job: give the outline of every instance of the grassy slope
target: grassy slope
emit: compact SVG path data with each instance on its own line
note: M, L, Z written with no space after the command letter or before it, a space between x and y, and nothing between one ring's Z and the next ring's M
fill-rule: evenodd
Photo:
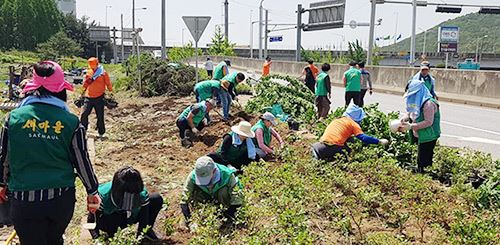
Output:
M483 52L488 53L493 53L496 45L498 50L500 47L500 26L500 17L497 15L481 15L477 13L467 14L444 22L428 30L427 33L426 48L427 52L437 52L438 27L441 25L452 26L456 26L460 27L460 40L459 49L461 53L474 53L476 49L476 42L479 37L483 37L485 34L490 36L484 40ZM410 38L407 38L397 43L383 48L386 51L408 51L410 47ZM417 51L421 52L423 48L424 33L417 34Z

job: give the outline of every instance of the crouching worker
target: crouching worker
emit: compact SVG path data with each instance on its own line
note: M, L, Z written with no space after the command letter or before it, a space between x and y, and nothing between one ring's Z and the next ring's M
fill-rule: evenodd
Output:
M337 154L344 154L347 159L347 154L344 152L350 153L350 149L346 143L353 135L364 143L367 144L380 144L385 146L389 143L387 139L378 139L364 134L360 126L361 121L366 115L363 109L357 105L351 104L346 110L342 117L334 120L329 124L319 142L312 144L312 153L314 158L322 160L330 161L334 160Z
M221 89L227 90L229 87L229 81L224 80L222 81L212 80L208 80L206 81L202 81L195 84L194 91L196 97L196 101L199 102L206 100L206 99L217 98L219 94Z
M272 113L266 111L261 117L259 121L252 127L252 131L255 133L255 137L253 140L256 147L256 152L260 158L264 158L270 154L274 154L274 150L271 146L271 142L273 135L277 139L281 146L283 146L284 142L278 132L271 127L277 125L276 119Z
M188 176L185 182L184 189L181 198L180 206L185 219L185 223L190 229L190 217L191 219L190 205L198 203L213 203L217 205L221 205L226 209L224 214L230 221L234 220L237 209L241 206L243 201L242 186L234 173L234 170L220 164L214 162L210 157L205 156L197 159L195 168Z
M88 220L89 223L96 223L96 229L89 231L94 239L100 236L100 231L106 232L108 237L113 237L119 228L123 229L132 224L138 223L137 235L139 235L148 227L147 231L144 235L144 238L151 241L155 241L159 240L153 229L156 218L163 205L163 198L157 193L149 194L145 187L140 172L131 167L124 167L117 171L114 175L112 182L108 182L100 185L98 189L102 202L98 210L95 215L89 213Z
M198 103L187 107L181 114L177 119L176 124L179 129L179 131L181 142L184 147L188 147L192 146L192 141L195 135L196 135L201 131L208 125L208 121L206 117L215 105L215 100L211 99L206 100Z
M231 128L231 132L223 137L223 141L221 145L218 150L214 153L210 153L208 156L216 162L229 167L234 168L240 172L242 166L248 165L251 162L257 160L256 148L252 140L255 136L255 134L251 129L252 127L250 123L246 121L241 121L238 125Z

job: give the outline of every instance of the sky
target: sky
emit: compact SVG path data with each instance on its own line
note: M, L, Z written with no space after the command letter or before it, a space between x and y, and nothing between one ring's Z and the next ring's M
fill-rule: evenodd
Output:
M223 0L167 0L167 46L180 46L192 39L190 34L182 20L182 16L211 16L212 18L199 42L199 46L206 46L213 34L217 25L223 27ZM132 27L132 0L77 0L77 17L87 16L103 25L107 24L111 27L115 26L120 29L120 15L124 14L124 27ZM302 33L302 46L307 49L327 48L346 49L348 41L362 40L363 46L367 47L369 32L369 27L359 27L353 30L348 26L343 28ZM258 22L258 12L259 0L229 0L229 40L240 46L248 46L250 42L250 19ZM403 38L409 37L411 33L411 20L412 9L411 5L387 4L377 5L376 19L382 18L382 24L376 27L375 38L389 35L394 36L401 34ZM136 27L142 27L143 31L141 36L147 45L160 45L161 35L161 0L136 0L136 8L148 8L144 10L136 10ZM297 20L296 10L298 4L302 4L305 9L313 2L317 2L322 0L264 0L263 5L269 12L269 22L279 24L296 24ZM468 13L477 12L479 8L464 7L461 14L451 14L435 13L435 5L426 7L419 7L417 11L417 33L422 32L442 22ZM345 24L353 20L359 23L368 23L370 19L370 0L346 0ZM295 49L296 41L296 29L270 32L270 36L283 36L283 42L269 44L269 49ZM500 0L429 0L428 2L438 3L500 5ZM254 23L253 42L254 48L258 48L258 25ZM393 43L393 40L377 43L383 46ZM308 13L303 15L303 23L307 23ZM284 28L283 25L276 28ZM269 29L274 28L271 24ZM409 2L412 0L403 0Z

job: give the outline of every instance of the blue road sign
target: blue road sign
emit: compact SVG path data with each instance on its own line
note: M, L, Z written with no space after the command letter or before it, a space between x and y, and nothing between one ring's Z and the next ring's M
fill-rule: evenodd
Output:
M283 40L283 36L273 36L269 37L269 42L282 42Z

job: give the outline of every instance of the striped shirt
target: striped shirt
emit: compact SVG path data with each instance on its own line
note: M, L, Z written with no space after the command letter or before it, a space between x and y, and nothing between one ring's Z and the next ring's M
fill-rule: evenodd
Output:
M71 152L74 156L75 161L71 163L75 170L77 175L81 180L88 194L93 195L97 194L98 185L98 181L93 169L88 153L85 128L80 124L74 132L72 140ZM34 190L10 193L10 196L18 200L33 202L50 200L61 196L66 192L75 188L73 187L66 187L64 188L47 189L39 190ZM9 169L9 164L7 160L8 138L8 117L7 120L3 127L1 135L0 154L0 163L3 163L0 167L0 185L4 186L8 183Z

